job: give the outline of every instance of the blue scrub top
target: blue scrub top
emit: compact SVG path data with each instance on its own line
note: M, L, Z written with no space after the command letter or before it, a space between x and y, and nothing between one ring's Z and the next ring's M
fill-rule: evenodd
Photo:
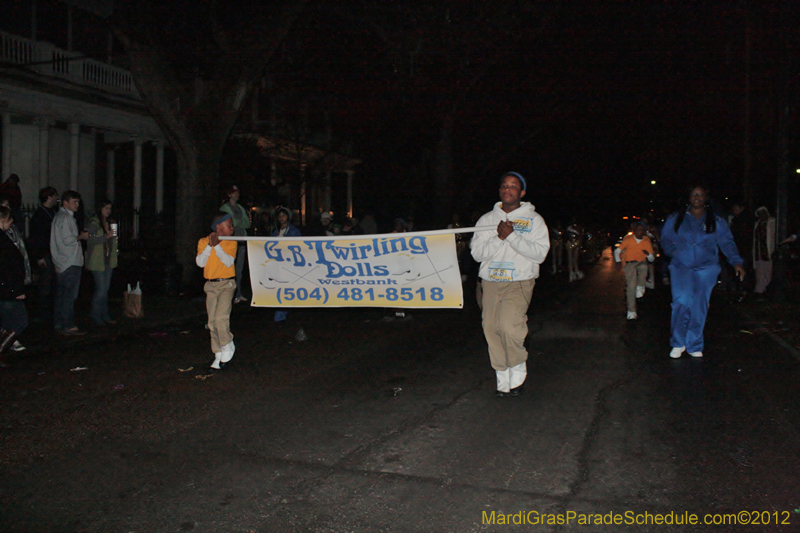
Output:
M705 231L706 216L696 218L687 211L686 215L677 233L673 229L678 213L674 213L668 217L664 225L661 236L661 243L665 253L671 257L671 265L683 268L701 268L719 264L719 249L724 254L731 265L740 265L744 263L734 242L732 234L726 222L716 215L716 232L708 234Z

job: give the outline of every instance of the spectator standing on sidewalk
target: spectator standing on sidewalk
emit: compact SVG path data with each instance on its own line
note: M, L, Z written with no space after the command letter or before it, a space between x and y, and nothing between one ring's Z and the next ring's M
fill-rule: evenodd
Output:
M36 264L39 273L37 302L38 314L36 320L43 322L49 321L52 317L52 296L55 290L55 274L52 257L50 250L50 240L52 224L58 209L58 191L52 187L45 187L39 191L39 198L40 204L30 221L28 247L31 262Z
M221 206L220 211L229 214L234 228L234 236L240 237L247 236L247 231L251 225L249 214L246 208L239 204L240 194L240 189L234 184L227 192L228 200ZM247 243L243 241L233 241L237 243L237 248L235 266L235 273L236 289L234 297L234 303L240 303L248 300L242 293L242 279L244 268L247 262Z
M95 283L90 318L94 326L102 326L106 324L116 324L109 311L108 294L114 269L118 264L117 237L111 229L110 224L114 222L109 218L112 210L112 203L108 200L103 200L97 212L88 222L87 229L89 236L87 243L86 260L86 268L92 273Z
M17 337L22 334L28 324L27 312L24 303L26 296L24 291L25 269L25 264L21 248L18 243L14 243L7 233L13 226L13 218L11 210L8 206L0 206L0 357L15 346ZM0 367L5 367L4 363L0 362Z
M0 185L0 194L8 198L9 206L12 212L12 216L18 229L24 232L24 222L21 210L22 202L22 196L21 189L19 185L20 179L17 174L13 173Z
M536 279L539 275L539 265L546 260L550 245L547 225L531 203L521 201L526 193L526 180L514 171L501 176L499 192L500 202L496 203L493 210L483 215L475 226L496 226L496 230L476 231L471 242L471 252L474 259L480 263L479 275L482 281L482 323L492 366L496 373L496 397L517 396L522 393L527 373L526 363L528 355L524 342L528 332L527 313Z
M56 331L64 335L83 335L87 332L81 330L76 326L74 304L78 295L84 261L83 249L80 241L86 241L89 235L87 231L79 231L75 216L80 207L81 196L77 191L68 190L63 193L61 200L61 207L54 218L51 234L50 248L57 279L57 289L54 307L54 326Z
M776 237L776 219L771 217L767 207L761 205L755 212L757 219L754 226L753 233L752 250L753 264L755 272L755 285L754 294L762 296L766 290L772 279L773 267L772 257L775 251Z
M647 227L645 223L637 220L633 225L632 233L627 234L623 239L620 245L614 252L615 262L623 268L626 282L627 320L634 320L638 319L637 306L637 299L642 298L645 292L646 282L648 275L648 267L655 259L652 240L646 235Z
M710 296L720 272L719 249L734 268L741 281L745 275L745 270L728 225L723 219L716 215L710 206L707 188L695 185L690 191L688 204L685 209L668 216L661 234L664 252L671 257L670 270L672 296L671 340L670 358L680 358L684 351L688 351L692 357L702 357L704 346L703 332L709 305Z
M13 223L13 210L10 205L8 199L4 197L0 197L0 206L12 209L11 214L12 221L4 231L7 236L15 246L23 258L24 276L23 285L26 287L30 285L32 281L32 277L31 266L25 242L21 234L17 225ZM15 339L11 348L15 351L24 351L26 348Z
M230 213L219 212L214 218L211 225L212 233L198 241L196 263L202 269L206 281L204 287L212 352L215 358L210 367L213 370L221 370L229 363L235 353L235 346L230 328L230 316L236 287L234 266L237 248L237 241L226 240L222 241L218 237L233 236L234 230Z
M299 229L291 223L292 217L292 212L288 207L278 206L275 217L277 222L277 226L270 236L275 237L300 237L301 233ZM289 312L285 310L279 309L275 311L274 318L274 322L279 323L285 322L288 316Z
M5 232L19 250L23 257L25 269L25 278L24 283L26 286L31 284L32 280L32 276L31 267L26 245L19 228L16 224L12 223L10 227ZM11 210L13 219L14 210L7 198L0 197L0 206L8 207Z

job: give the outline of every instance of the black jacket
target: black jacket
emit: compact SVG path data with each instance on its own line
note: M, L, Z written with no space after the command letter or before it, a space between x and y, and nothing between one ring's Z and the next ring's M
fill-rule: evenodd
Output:
M32 264L50 255L50 241L52 222L57 211L40 205L32 217L31 217L29 230L30 235L27 241L27 249L29 254L29 258Z
M23 256L18 249L4 231L0 231L0 300L13 300L24 293L25 268Z

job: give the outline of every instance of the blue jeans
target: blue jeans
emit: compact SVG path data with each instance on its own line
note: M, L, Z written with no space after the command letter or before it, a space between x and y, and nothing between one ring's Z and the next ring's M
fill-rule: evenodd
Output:
M38 291L38 316L40 320L44 321L48 320L48 316L51 312L50 310L53 303L53 297L56 291L56 280L55 272L51 256L49 254L44 257L46 267L38 267L39 274Z
M64 271L57 274L57 287L56 296L54 304L54 325L56 330L67 330L75 327L75 320L74 303L77 298L79 290L82 270L82 266L70 266Z
M720 265L713 265L700 268L681 268L671 264L669 268L670 273L672 296L671 347L685 347L688 352L701 352L704 347L704 341L703 332L709 305L710 295L716 283L720 270Z
M94 279L95 284L90 317L91 321L96 325L101 325L112 320L109 310L108 299L108 292L110 287L113 271L109 265L104 271L91 271Z
M13 331L19 336L25 330L28 324L28 318L24 300L4 300L0 302L0 325L3 329Z

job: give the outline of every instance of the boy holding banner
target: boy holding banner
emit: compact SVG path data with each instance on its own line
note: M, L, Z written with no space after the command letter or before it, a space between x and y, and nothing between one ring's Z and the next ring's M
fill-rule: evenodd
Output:
M514 171L501 176L499 193L500 199L492 211L485 214L478 220L476 227L496 226L496 230L476 231L471 242L471 252L474 259L480 263L479 275L482 285L482 324L488 346L491 363L496 372L497 388L495 395L499 397L518 396L522 393L527 373L526 363L528 355L524 342L528 332L527 321L527 310L530 303L535 282L539 275L539 265L545 260L550 246L548 229L543 218L537 213L531 203L521 201L526 193L526 180Z
M222 241L218 237L229 237L235 233L230 214L219 212L214 218L211 225L212 233L198 241L196 264L204 269L206 301L208 317L208 328L210 332L212 350L216 357L210 368L214 370L220 370L228 364L234 355L235 347L230 329L230 317L234 292L236 288L234 264L237 252L237 241L228 240Z

